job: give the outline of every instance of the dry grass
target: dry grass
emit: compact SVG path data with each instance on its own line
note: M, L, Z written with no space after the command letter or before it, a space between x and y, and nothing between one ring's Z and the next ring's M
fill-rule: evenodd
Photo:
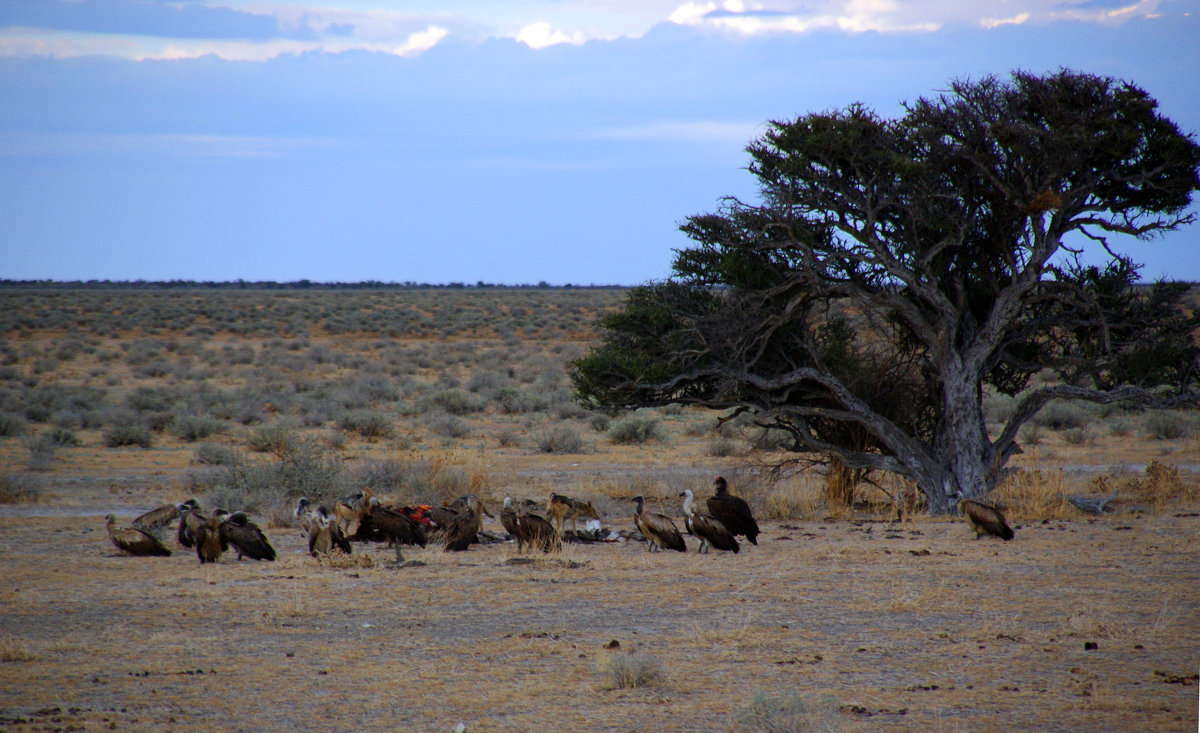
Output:
M1194 677L1200 646L1200 488L1184 466L1200 463L1200 438L1146 439L1135 428L1118 435L1096 419L1088 444L1049 428L1013 464L1023 470L990 498L1005 505L1018 535L1012 543L975 539L961 519L920 516L909 526L889 524L891 505L878 490L859 486L854 507L829 507L822 473L809 471L774 477L762 468L779 454L712 455L713 437L754 444L752 431L729 422L716 436L710 414L692 410L654 412L663 441L622 446L600 438L588 418L560 405L563 362L590 337L585 326L553 321L493 339L493 321L462 322L454 340L435 336L430 324L457 302L423 293L409 313L420 335L397 339L322 330L353 310L322 295L321 327L281 344L273 321L254 322L260 337L161 330L153 339L112 332L40 378L44 383L101 386L118 405L137 387L220 390L251 421L206 439L242 453L253 430L287 417L299 437L317 439L343 463L343 478L391 484L377 491L403 503L440 501L473 491L495 512L505 495L544 502L550 491L592 500L607 528L630 531L633 495L646 495L650 508L678 518L684 487L706 497L717 474L751 502L763 528L758 547L743 543L741 554L649 553L638 541L565 546L560 553L518 555L513 544L475 546L463 554L405 547L405 558L425 563L396 567L392 549L356 545L354 555L312 559L286 505L261 517L280 559L200 566L192 551L154 559L123 557L106 541L102 517L112 510L124 521L157 504L185 499L197 446L165 430L150 449L106 449L100 427L73 428L82 445L58 447L41 480L40 503L0 507L0 550L7 580L0 593L0 658L19 657L0 666L0 729L159 730L235 727L270 730L421 730L520 731L547 727L595 731L662 730L1197 730ZM433 435L419 413L425 397L455 390L487 408L460 414L469 429L462 439ZM335 415L308 414L336 399L388 416L395 435L374 440L335 430ZM149 375L126 356L157 342L180 373L189 359L214 373L201 379ZM65 337L50 331L14 334L9 342L21 372ZM587 436L585 453L541 454L534 436L559 425ZM1108 496L1117 492L1116 512L1093 518L1062 501L1065 494ZM20 439L0 439L0 475L25 464L29 453ZM364 293L374 324L396 304ZM487 396L490 383L509 389L509 410ZM293 314L310 303L289 293L277 307ZM516 299L476 304L517 310ZM329 401L288 402L330 391ZM284 388L269 392L267 373Z

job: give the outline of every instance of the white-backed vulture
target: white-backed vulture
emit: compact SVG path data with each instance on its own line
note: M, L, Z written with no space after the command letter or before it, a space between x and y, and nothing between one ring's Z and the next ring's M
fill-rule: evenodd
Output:
M347 539L357 541L385 542L395 546L397 564L405 562L401 550L402 545L413 545L423 547L427 546L427 538L422 526L409 517L406 513L385 507L372 497L360 517L356 533Z
M964 498L961 491L955 493L954 497L958 499L958 508L960 513L967 518L969 524L974 531L976 540L985 534L998 537L1005 541L1013 540L1015 532L1009 527L1003 514L996 508L982 502Z
M153 534L157 536L188 507L195 507L199 506L194 498L178 504L167 504L148 511L133 520L131 524L132 528Z
M124 553L135 556L168 556L172 554L154 535L135 528L118 527L114 514L107 514L106 519L106 525L107 533L112 544Z
M684 498L683 507L685 518L685 526L688 532L698 538L699 543L697 553L706 553L712 547L722 550L738 553L740 549L738 542L726 527L722 523L712 516L695 510L693 492L689 489L681 493L680 497Z
M705 501L710 514L724 525L733 536L743 535L752 545L757 545L757 537L760 533L757 523L747 502L740 497L728 493L728 484L724 477L718 476L714 481L715 495Z
M641 494L632 498L635 505L634 523L637 529L648 542L648 551L657 551L663 549L669 549L681 552L686 552L686 545L681 535L671 519L663 514L646 512L644 507L645 499Z
M222 540L234 548L239 562L245 556L257 560L275 561L276 553L259 526L249 520L245 512L239 511L232 514L219 525Z

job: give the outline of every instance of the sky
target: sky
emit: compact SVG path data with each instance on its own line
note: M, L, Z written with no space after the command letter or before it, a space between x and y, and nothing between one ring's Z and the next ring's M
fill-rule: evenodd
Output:
M764 0L471 0L0 0L0 279L364 281L448 283L631 285L669 276L674 251L690 244L677 227L689 216L715 210L723 196L756 197L744 147L765 131L765 123L865 102L887 117L901 114L902 103L938 93L953 79L1070 68L1132 81L1158 99L1163 113L1193 135L1200 125L1200 0ZM1200 280L1200 224L1153 241L1117 243L1143 268L1143 277Z

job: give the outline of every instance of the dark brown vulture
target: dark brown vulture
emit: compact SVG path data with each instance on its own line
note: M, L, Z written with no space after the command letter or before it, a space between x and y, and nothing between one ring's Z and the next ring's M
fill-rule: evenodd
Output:
M138 529L121 527L116 526L116 517L112 514L108 514L106 528L110 540L118 549L127 554L135 556L169 556L173 553L153 535Z
M488 510L476 494L466 494L458 497L450 503L443 505L458 512L461 512L469 508L473 508L478 513L480 512L484 515L490 518L496 518Z
M681 535L671 519L665 515L644 511L644 505L645 501L642 495L634 496L635 510L634 521L637 529L648 542L648 551L657 551L665 548L682 552L686 552L686 545Z
M178 504L167 504L146 512L133 520L131 526L136 529L159 536L162 530L178 517L188 507L194 508L199 505L194 498Z
M195 534L195 548L201 564L218 562L221 554L227 547L227 543L222 539L221 525L224 520L222 516L215 514L208 518Z
M707 553L711 547L735 553L740 551L739 544L727 528L719 521L711 515L695 511L693 492L689 489L681 493L680 497L684 498L683 509L685 517L685 526L688 532L698 538L699 542L697 553Z
M757 545L756 537L761 533L747 502L740 497L728 493L728 486L725 478L719 476L714 481L715 495L705 501L710 514L724 525L732 536L743 535L752 545Z
M276 557L275 551L258 525L250 521L244 511L238 511L230 515L219 527L221 539L235 550L239 562L245 556L258 560L274 561Z
M477 536L481 526L481 505L477 497L472 494L464 496L466 508L456 514L445 529L444 551L466 551L472 543L477 541Z
M958 506L960 513L966 517L970 526L974 531L976 540L985 534L998 537L1005 541L1013 540L1015 533L1008 525L1004 516L997 508L975 500L965 499L960 491L955 493L954 497L958 499Z
M547 552L561 550L562 542L560 535L544 517L527 512L527 505L521 504L514 509L511 497L505 497L500 519L506 530L516 539L519 553L524 550L525 545Z
M177 533L177 540L180 545L186 548L191 548L195 546L196 534L208 519L197 507L190 506L181 510L181 517Z
M365 510L361 515L356 533L347 539L358 541L385 542L395 546L397 563L403 563L404 559L401 552L401 545L426 547L427 538L422 525L416 522L405 513L385 507L372 498Z

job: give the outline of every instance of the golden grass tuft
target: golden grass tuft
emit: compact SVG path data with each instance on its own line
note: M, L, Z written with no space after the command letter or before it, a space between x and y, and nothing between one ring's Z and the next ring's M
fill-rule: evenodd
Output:
M1002 483L992 495L992 500L1003 509L1008 517L1020 519L1066 519L1075 517L1078 513L1066 500L1067 489L1065 485L1062 471L1018 470Z
M618 653L611 655L601 668L607 682L607 689L633 689L658 685L665 680L666 675L663 663L654 656L639 653L627 654Z
M35 661L40 658L30 650L23 640L10 636L0 637L0 662L20 662Z

